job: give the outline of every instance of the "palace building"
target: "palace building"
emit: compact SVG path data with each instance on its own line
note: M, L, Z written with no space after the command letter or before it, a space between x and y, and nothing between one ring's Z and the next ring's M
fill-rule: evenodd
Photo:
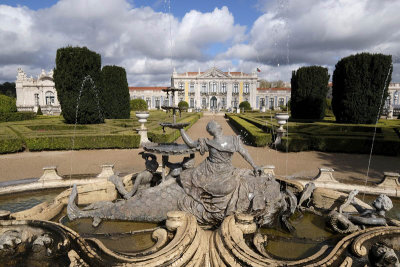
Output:
M37 112L39 105L43 114L55 115L61 113L61 108L57 98L57 93L54 86L53 77L53 71L49 71L47 74L43 69L37 78L29 77L26 74L20 67L17 71L16 87L16 91L17 99L16 103L18 111L22 111Z
M280 106L285 106L289 100L291 92L290 88L274 88L264 89L258 88L258 77L256 72L249 74L241 72L224 72L214 67L204 72L192 72L178 73L174 71L171 77L171 86L185 90L179 93L175 99L175 106L181 101L185 101L189 104L189 108L213 110L223 110L237 108L241 102L248 101L253 109L260 109L264 107L267 109L277 108ZM162 105L171 105L172 101L171 97L167 98L166 94L161 90L166 87L130 87L130 94L132 99L137 98L144 99L148 104L149 108L153 109L158 108Z

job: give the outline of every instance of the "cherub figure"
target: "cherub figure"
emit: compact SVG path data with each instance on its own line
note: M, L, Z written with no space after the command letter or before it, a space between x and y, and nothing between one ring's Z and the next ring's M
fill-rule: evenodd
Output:
M145 163L146 169L135 176L131 177L135 179L132 190L129 193L125 188L121 179L116 175L111 176L109 179L116 187L119 193L126 199L128 199L135 195L138 190L140 186L149 187L152 180L153 180L155 172L156 172L159 166L156 155L149 153L141 152L138 154L141 154L143 159L145 159Z
M339 212L335 211L331 211L329 215L331 225L334 230L341 233L347 233L356 231L367 226L385 226L389 223L393 225L392 220L386 217L386 212L393 208L392 200L384 194L380 194L372 203L373 209L366 209L357 204L354 199L358 192L357 190L354 190L349 193L349 195L344 204L339 207ZM350 204L354 206L359 214L355 215L348 213L344 213L343 210Z

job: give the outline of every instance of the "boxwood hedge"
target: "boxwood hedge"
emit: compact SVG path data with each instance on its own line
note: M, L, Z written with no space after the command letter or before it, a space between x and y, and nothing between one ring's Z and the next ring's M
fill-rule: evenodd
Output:
M133 134L131 135L94 135L84 136L80 135L76 136L51 136L29 137L24 139L27 147L30 151L55 150L68 150L72 149L76 150L83 149L95 149L118 148L138 148L140 143L140 136L137 134Z
M251 123L237 116L231 115L228 116L230 124L235 128L241 132L241 136L245 139L244 140L253 145L258 147L265 146L272 142L272 138L271 134L263 132L262 130Z

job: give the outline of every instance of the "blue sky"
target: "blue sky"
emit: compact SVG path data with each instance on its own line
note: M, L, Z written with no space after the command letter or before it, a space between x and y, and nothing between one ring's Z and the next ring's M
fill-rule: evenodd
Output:
M54 68L56 49L69 45L84 46L101 54L103 65L111 64L120 65L127 70L129 84L133 86L146 86L167 85L174 67L178 72L205 70L216 65L222 70L253 72L257 67L263 71L258 74L261 79L290 81L291 72L302 66L317 65L327 67L331 76L338 59L359 52L383 53L392 55L394 64L393 81L400 82L400 17L397 13L400 8L400 1L354 0L350 1L336 0L234 0L205 0L201 1L175 0L158 0L31 0L21 1L1 0L0 5L0 77L0 82L15 80L17 68L22 68L29 75L37 76L42 69L49 70Z

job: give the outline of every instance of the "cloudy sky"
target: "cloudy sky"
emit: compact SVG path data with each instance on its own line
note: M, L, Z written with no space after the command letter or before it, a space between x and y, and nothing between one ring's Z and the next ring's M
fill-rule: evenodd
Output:
M259 76L264 79L290 81L291 71L301 66L318 65L328 67L331 75L337 62L340 58L359 52L368 52L389 54L393 55L394 69L392 80L400 83L400 0L205 0L199 1L173 0L28 0L22 1L0 0L0 82L15 81L17 67L21 67L30 75L37 76L41 69L49 70L55 67L56 48L67 46L85 46L101 54L103 65L115 64L125 67L127 71L129 86L146 86L169 85L171 72L175 67L178 72L205 70L214 66L224 70L251 72L258 67L262 70Z

